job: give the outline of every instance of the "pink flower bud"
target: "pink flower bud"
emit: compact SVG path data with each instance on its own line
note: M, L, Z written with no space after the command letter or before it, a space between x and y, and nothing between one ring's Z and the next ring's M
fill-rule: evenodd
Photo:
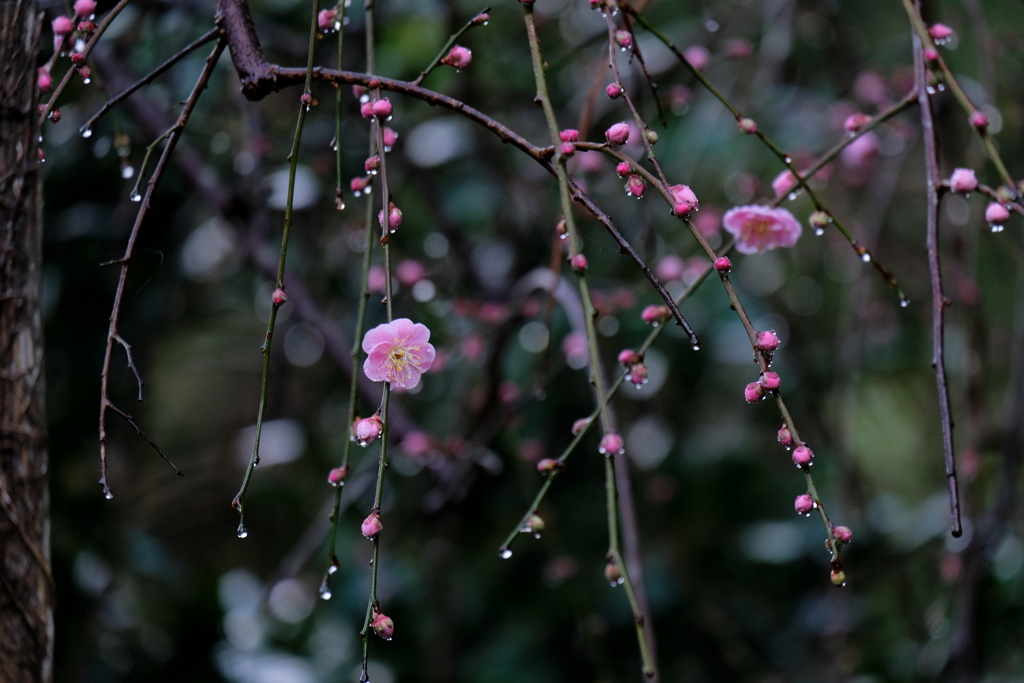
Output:
M389 127L385 127L383 130L383 134L384 144L386 148L391 148L396 144L398 137L398 133Z
M955 192L968 193L976 189L978 184L974 171L966 168L956 168L953 172L949 181L951 189Z
M601 454L614 455L618 455L624 453L624 442L621 436L613 432L609 432L602 437L598 450Z
M764 396L764 390L760 383L756 382L753 382L746 385L744 392L745 400L750 403L759 402Z
M671 317L671 312L667 305L649 305L642 310L641 317L642 321L646 323L656 325L668 321Z
M622 96L624 91L621 86L616 83L611 83L606 88L606 96L611 99L616 99Z
M614 124L606 130L605 134L608 144L613 145L621 145L626 143L629 137L629 126L624 122Z
M989 118L985 113L979 110L974 110L969 117L969 121L972 126L980 130L987 128L989 124Z
M590 418L580 418L574 422L572 426L571 431L574 436L579 434L583 429L585 429L590 422Z
M81 21L78 25L78 30L84 33L90 34L94 32L97 28L95 23L91 21L85 20L87 21Z
M577 142L579 138L579 132L574 129L568 129L560 131L559 136L562 142Z
M638 388L639 388L648 381L648 370L644 364L638 362L631 367L629 374L629 381L633 383Z
M490 18L489 14L485 12L482 12L475 16L471 23L475 26L487 25Z
M788 448L793 446L793 440L790 432L787 426L783 425L778 432L777 439L783 446Z
M353 427L353 432L357 442L361 446L366 446L374 442L382 432L383 426L380 416L376 415L356 421Z
M361 532L364 537L371 539L377 536L382 531L383 527L378 511L374 511L361 523Z
M799 446L793 451L792 458L794 463L798 466L805 466L809 464L813 457L813 452L806 446Z
M374 155L366 159L364 163L364 167L365 171L369 173L375 171L379 169L381 164L381 160L379 155Z
M585 270L588 265L586 257L582 254L577 254L570 259L571 266L575 271L581 272Z
M932 64L937 63L939 59L939 55L937 51L933 49L929 48L924 50L924 57L925 61Z
M83 66L86 62L86 57L81 53L76 52L71 54L71 58L72 64L77 67Z
M91 71L88 66L84 66L79 69L79 74L84 81L84 82L88 83L91 77Z
M761 386L767 391L774 391L778 389L781 383L781 380L778 374L774 372L767 372L762 374L760 381Z
M849 543L852 538L852 532L847 526L835 526L833 529L833 536L836 541L843 543Z
M561 469L563 467L563 463L554 459L547 458L540 460L537 464L537 470L541 473L547 473L557 469Z
M392 640L394 631L394 624L391 618L381 613L376 616L372 621L370 626L378 636L385 640Z
M318 27L323 31L333 30L337 17L337 12L332 9L323 9L318 14Z
M372 118L373 114L373 103L368 101L364 102L360 105L360 112L362 117L367 119Z
M625 186L627 193L635 197L642 197L646 189L646 185L640 175L632 174L627 179Z
M814 509L815 505L813 498L810 495L804 494L796 497L794 504L795 510L800 514L805 515L810 513Z
M758 349L764 352L772 352L779 347L779 339L774 331L766 331L762 332L758 332L756 336L756 345Z
M54 34L61 36L71 33L74 26L71 18L64 16L59 16L52 21L52 29Z
M850 133L855 133L864 125L871 121L871 117L862 113L855 113L847 117L844 122L844 129Z
M459 70L468 66L472 59L472 54L470 50L464 47L456 45L449 52L440 62Z
M713 265L714 269L720 273L728 273L731 269L732 265L731 260L727 257L722 256L716 259Z
M929 35L934 39L938 41L943 41L949 39L953 33L953 29L941 23L936 23L928 28Z
M369 175L365 177L359 177L353 178L350 182L350 189L355 193L360 193L366 190L372 184L372 179Z
M44 68L39 68L37 75L37 82L39 90L44 93L50 90L52 86L52 78L49 72Z
M49 116L50 121L54 124L58 124L61 119L61 113L59 109L53 108Z
M576 148L574 144L570 142L564 142L559 145L559 151L562 156L566 157L570 157L574 155Z
M787 169L780 173L772 182L773 189L777 198L786 195L798 186L798 181L792 172Z
M388 225L389 232L394 232L402 222L403 215L400 209L397 208L393 202L389 202ZM378 221L382 228L384 227L384 212L382 209L378 214Z
M329 472L328 481L332 486L338 486L346 479L348 471L347 465L336 468L334 468Z
M684 58L698 71L703 71L710 63L710 52L704 47L699 45L696 45L686 48L683 53Z
M1010 213L1006 207L1001 204L996 202L992 202L987 206L985 213L986 220L991 224L1001 224L1010 218Z
M737 120L737 126L740 131L746 134L752 134L757 132L757 123L752 119L744 117Z
M623 349L618 355L618 362L624 366L629 367L641 361L642 357L637 352L630 349Z
M628 48L632 46L633 40L631 33L625 30L617 30L614 34L614 39L617 45L623 48Z
M677 185L669 186L668 189L675 201L674 213L680 216L684 216L688 214L690 210L699 209L699 202L694 192L686 185L679 184ZM686 208L684 212L679 209L681 205Z
M302 104L309 108L316 106L317 102L313 97L312 94L307 92L301 95L300 100Z
M88 17L94 14L97 4L94 0L76 0L73 6L76 15L80 17Z
M283 305L287 300L287 295L284 289L278 287L272 294L272 299L274 304L278 306Z
M372 114L382 120L386 119L391 116L393 109L390 101L386 98L382 98L372 103Z
M622 584L624 580L620 570L618 569L617 565L613 559L610 559L606 565L604 572L606 578L612 586L617 586Z
M616 172L619 177L625 177L632 172L631 165L627 162L624 161L619 163L616 167Z

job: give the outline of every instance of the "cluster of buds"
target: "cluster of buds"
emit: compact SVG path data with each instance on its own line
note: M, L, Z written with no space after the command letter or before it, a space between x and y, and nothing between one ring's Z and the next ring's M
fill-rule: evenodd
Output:
M579 132L574 129L568 129L560 131L559 135L561 142L559 146L559 153L564 157L569 157L573 156L576 150L575 144L579 138Z
M679 184L667 187L669 191L672 195L674 203L673 213L682 218L689 216L691 212L699 209L699 202L694 192L686 185Z
M648 381L648 370L646 366L643 362L643 357L635 351L628 349L623 349L618 356L618 361L627 369L629 381L638 389Z
M387 120L391 117L393 110L391 103L387 98L382 98L372 102L368 101L362 103L360 107L360 112L363 118L371 118L375 117L381 120Z

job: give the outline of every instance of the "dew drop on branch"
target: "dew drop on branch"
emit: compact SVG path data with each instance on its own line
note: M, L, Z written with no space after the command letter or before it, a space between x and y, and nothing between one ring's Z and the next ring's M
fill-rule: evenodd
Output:
M505 548L500 551L500 557L503 559L508 559L512 556L512 552L509 548Z

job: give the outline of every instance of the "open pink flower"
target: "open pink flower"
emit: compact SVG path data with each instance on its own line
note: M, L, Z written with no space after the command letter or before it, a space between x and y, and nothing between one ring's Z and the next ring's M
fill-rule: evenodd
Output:
M419 383L420 375L429 369L435 357L435 349L429 342L430 332L426 325L413 322L405 317L389 323L382 324L367 332L362 343L362 348L368 355L364 365L364 372L371 381L387 381L395 388L412 389Z
M780 247L793 247L801 235L802 229L800 222L786 209L753 205L747 206L735 207L726 212L723 218L723 227L736 238L736 248L740 253L749 254L759 253Z

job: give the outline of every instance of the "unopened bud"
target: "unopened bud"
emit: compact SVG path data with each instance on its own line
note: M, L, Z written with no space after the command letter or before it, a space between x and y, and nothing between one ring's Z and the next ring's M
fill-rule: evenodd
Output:
M613 432L609 432L602 437L598 450L600 454L613 455L618 455L624 453L624 442L622 438L619 434Z
M372 620L370 626L378 636L385 640L391 640L394 632L394 623L391 618L381 613Z
M628 140L630 132L628 126L625 122L621 122L612 125L606 130L605 134L608 144L615 145L620 145L625 144Z
M378 512L374 511L361 523L361 532L363 536L369 539L375 538L382 530L383 526Z
M56 124L60 121L61 117L61 113L59 109L53 108L49 116L50 123Z
M746 134L752 134L757 132L757 123L752 119L744 117L737 120L737 126L740 131Z
M778 389L781 383L781 380L778 374L774 372L766 372L761 375L760 382L761 386L767 391L774 391Z
M627 178L625 186L627 193L637 198L642 197L646 189L646 185L643 179L639 175L633 174Z
M590 418L580 418L574 422L572 426L571 431L574 436L579 434L582 430L586 428L590 422Z
M991 224L997 225L1002 223L1009 219L1010 213L1008 209L1000 203L992 202L987 206L985 213L986 220Z
M618 362L624 366L629 367L643 360L637 352L630 349L623 349L618 355Z
M379 155L374 155L366 159L364 163L364 167L365 171L369 173L375 171L379 169L381 164L381 160Z
M641 314L641 318L643 322L656 325L668 321L671 317L671 312L667 305L651 305L644 308Z
M783 425L778 432L777 439L782 445L788 448L792 446L794 442L791 434L787 426Z
M844 129L850 133L854 133L860 130L860 128L871 121L871 117L862 113L856 113L848 116L844 121Z
M848 543L852 540L852 532L847 526L837 526L833 528L833 536L837 542Z
M763 331L756 334L756 343L757 349L763 352L773 352L779 347L779 341L778 337L774 331Z
M989 118L985 113L979 110L975 110L970 114L969 119L970 124L977 129L982 130L986 129L989 124Z
M718 258L714 261L713 266L716 271L720 273L727 273L731 270L732 264L731 260L727 257L722 256Z
M805 494L797 496L794 503L795 510L800 514L806 515L814 509L815 505L813 498L810 495Z
M564 157L570 157L574 155L576 148L574 144L570 142L564 142L559 145L559 153Z
M808 220L811 226L816 229L822 229L827 226L830 220L829 215L823 211L816 211L811 214Z
M846 577L845 572L840 569L834 569L831 573L830 578L833 584L838 587L842 587L846 581Z
M537 470L541 473L546 473L563 468L563 463L554 459L546 458L541 460L537 464Z
M750 403L759 402L764 396L764 390L760 383L756 382L753 382L746 385L744 392L745 400Z
M348 465L343 465L345 466L331 469L328 476L328 482L333 486L338 486L346 479L348 471Z
M278 288L272 293L272 297L273 303L277 306L283 305L287 300L287 296L286 291L282 288Z
M620 585L624 580L620 570L614 560L609 560L604 570L604 573L606 578L612 586Z
M642 363L636 363L631 367L629 374L629 380L633 383L635 387L639 388L648 381L648 368Z
M623 48L628 48L632 46L633 42L632 34L628 31L624 30L617 30L614 34L614 40L616 44Z
M616 167L616 172L619 177L626 177L632 172L631 165L627 162L624 161L619 163Z
M71 55L71 61L76 67L80 67L86 63L86 58L84 54L76 52Z
M586 257L582 254L577 254L570 259L571 268L578 272L582 272L588 267L588 263Z
M643 132L646 139L651 145L655 145L659 140L659 136L657 132L651 129L647 129Z
M382 120L386 119L392 115L393 108L390 102L387 98L382 98L372 103L372 114Z
M806 446L800 446L793 450L792 460L798 467L807 466L813 458L813 452Z
M620 85L616 83L611 83L606 88L606 96L611 99L616 99L622 96L624 91Z
M527 521L526 526L530 532L537 534L545 529L545 521L538 515L533 513Z
M383 424L379 416L375 414L376 415L356 421L353 427L353 433L358 444L364 447L374 442L382 432Z

